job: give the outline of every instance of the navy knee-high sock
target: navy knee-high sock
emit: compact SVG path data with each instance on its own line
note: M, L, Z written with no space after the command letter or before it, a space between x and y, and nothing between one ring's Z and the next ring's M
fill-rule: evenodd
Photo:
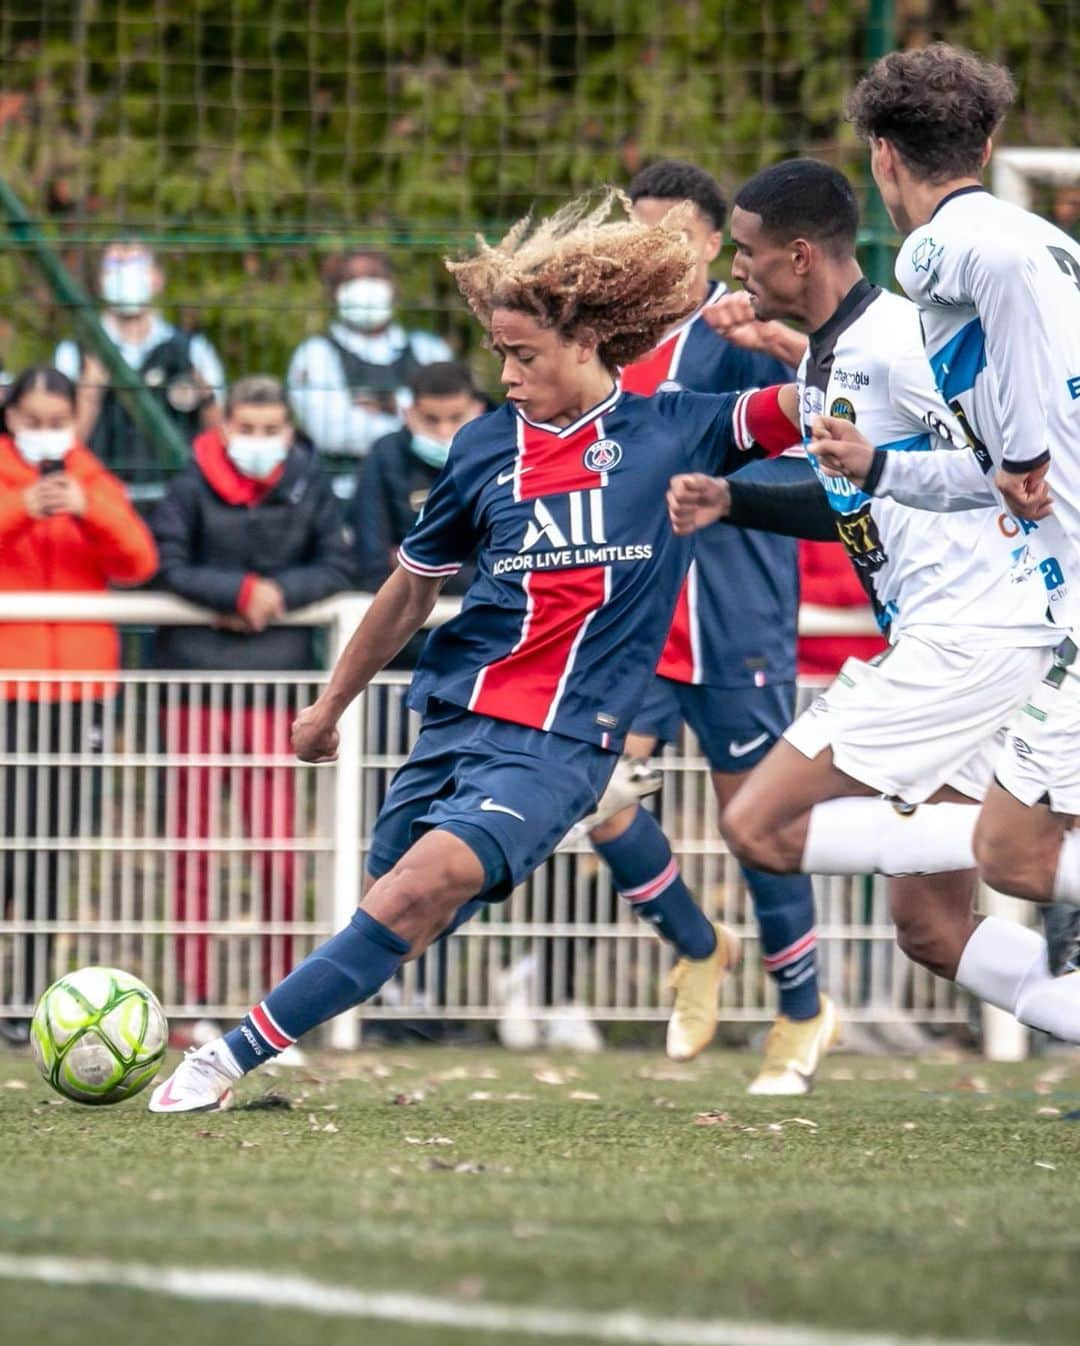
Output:
M667 839L653 815L640 807L631 825L622 835L611 841L594 844L596 850L608 865L620 896L629 902L638 916L652 923L663 938L675 946L681 955L695 959L707 958L716 948L716 932L683 881Z
M814 923L814 903L811 879L804 875L776 875L744 868L743 873L751 893L760 930L764 967L777 984L780 1012L793 1019L803 1020L815 1017L820 1008Z
M363 910L357 910L348 926L310 954L235 1028L225 1035L225 1042L243 1071L248 1072L290 1046L307 1031L371 997L396 972L409 949L408 943Z

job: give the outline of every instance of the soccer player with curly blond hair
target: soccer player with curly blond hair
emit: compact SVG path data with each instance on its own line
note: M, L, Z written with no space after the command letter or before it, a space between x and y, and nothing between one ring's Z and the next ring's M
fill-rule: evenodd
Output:
M597 204L573 203L536 227L523 220L496 246L481 241L475 257L447 263L501 362L507 403L461 429L417 523L398 551L399 567L379 591L319 697L293 725L293 747L305 762L334 759L341 713L428 618L442 584L475 550L477 569L458 616L429 637L412 683L409 704L424 716L416 746L392 783L374 828L364 891L350 925L317 949L224 1037L193 1052L152 1098L151 1109L165 1113L228 1107L234 1080L282 1051L308 1030L371 997L400 967L474 912L478 902L501 900L546 859L570 827L594 808L610 777L627 730L655 669L693 548L671 531L664 496L671 476L686 471L730 472L746 459L748 394L712 396L673 391L646 398L621 391L618 368L653 348L663 333L693 309L694 255L684 238L678 209L655 226L626 219L626 199L609 190Z

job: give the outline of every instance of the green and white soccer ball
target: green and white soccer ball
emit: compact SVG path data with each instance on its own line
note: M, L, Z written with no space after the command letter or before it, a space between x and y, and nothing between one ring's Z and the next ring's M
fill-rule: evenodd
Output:
M168 1035L167 1019L158 1000L144 983L124 971L106 967L88 967L61 977L42 995L35 1010L31 1028L31 1046L42 1076L60 1094L78 1102L95 1105L112 1104L134 1096L152 1080L165 1054Z

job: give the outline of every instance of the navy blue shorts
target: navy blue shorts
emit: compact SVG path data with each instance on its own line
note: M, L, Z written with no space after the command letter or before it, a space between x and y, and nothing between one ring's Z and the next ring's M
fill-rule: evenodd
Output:
M654 678L642 704L634 718L629 732L657 738L660 744L676 741L683 720L692 728L712 771L738 774L757 765L793 720L796 687L790 683L753 687L725 688L684 683L658 675Z
M367 868L375 878L387 872L424 832L439 827L456 835L474 851L484 867L486 900L501 900L548 857L569 829L596 806L617 760L617 754L565 736L483 716L443 702L432 701L409 758L394 776L374 827Z

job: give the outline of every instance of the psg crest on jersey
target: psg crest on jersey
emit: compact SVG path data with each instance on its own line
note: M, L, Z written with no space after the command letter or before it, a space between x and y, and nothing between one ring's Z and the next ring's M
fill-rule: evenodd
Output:
M622 450L620 445L611 439L602 439L586 448L583 460L584 466L587 470L599 473L605 473L610 471L618 465L622 457Z

